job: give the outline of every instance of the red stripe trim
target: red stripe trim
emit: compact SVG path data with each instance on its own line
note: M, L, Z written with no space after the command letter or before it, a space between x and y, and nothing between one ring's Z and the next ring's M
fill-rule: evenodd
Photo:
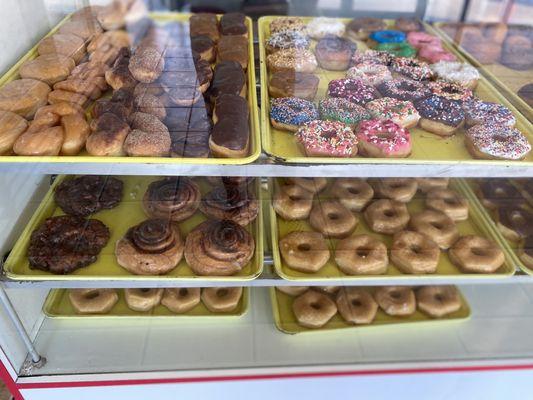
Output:
M230 376L192 377L160 379L118 380L100 381L60 382L21 383L16 386L20 389L61 388L119 386L136 385L170 384L171 383L190 383L213 382L238 381L279 379L317 378L326 377L361 376L395 374L443 373L464 372L474 372L514 370L526 370L533 369L533 364L526 364L522 365L475 366L455 367L429 368L398 369L366 370L308 372L296 373L265 374Z
M0 380L2 380L3 381L7 388L14 398L14 400L24 400L16 384L13 380L10 374L6 368L0 360Z

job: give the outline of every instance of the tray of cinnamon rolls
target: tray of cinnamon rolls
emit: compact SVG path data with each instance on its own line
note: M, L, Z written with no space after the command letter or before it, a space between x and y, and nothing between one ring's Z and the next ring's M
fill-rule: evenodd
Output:
M260 155L259 132L253 51L253 36L251 20L242 14L232 13L219 16L211 14L147 13L142 0L114 0L106 7L85 7L64 19L0 79L0 162L77 162L243 164L252 162Z
M315 178L280 178L271 181L272 201L270 208L270 218L274 265L277 275L291 281L341 279L356 281L382 277L404 278L410 280L419 276L447 277L456 275L478 277L511 276L515 273L514 258L503 238L477 206L476 202L461 180L449 180L445 178L390 178L376 179L342 178L335 179Z
M261 68L262 142L264 152L279 163L402 163L454 163L491 164L519 162L523 165L533 163L531 124L493 85L452 46L434 33L430 27L416 20L363 18L346 19L340 18L278 17L268 16L259 19L259 33Z
M163 288L99 289L66 289L51 290L43 306L43 312L49 318L126 318L159 317L164 318L189 317L196 321L203 318L222 317L239 317L245 314L249 307L249 289L240 287L223 288L218 286L210 288Z
M252 178L225 177L205 178L128 176L121 177L99 176L60 176L56 180L17 241L4 265L5 274L13 280L160 280L164 281L197 279L242 281L254 279L261 273L263 266L263 232L259 182Z
M449 322L459 322L470 318L470 308L465 298L455 286L421 286L417 287L401 286L366 287L348 286L344 287L328 286L307 287L299 286L281 286L270 289L271 300L275 325L280 331L288 334L328 332L353 328L391 328L403 326Z

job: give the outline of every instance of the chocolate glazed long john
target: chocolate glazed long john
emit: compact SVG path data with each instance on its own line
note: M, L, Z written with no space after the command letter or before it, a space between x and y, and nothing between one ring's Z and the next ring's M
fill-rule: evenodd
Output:
M195 213L199 205L201 194L197 185L189 179L180 177L168 178L153 182L149 186L143 198L143 206L145 211L150 217L157 218L168 218L173 221L177 222L185 220Z

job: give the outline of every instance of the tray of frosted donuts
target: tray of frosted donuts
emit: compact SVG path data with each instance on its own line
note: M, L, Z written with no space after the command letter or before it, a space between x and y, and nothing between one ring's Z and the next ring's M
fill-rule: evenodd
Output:
M249 280L259 276L263 267L263 233L259 181L252 178L224 177L191 178L177 177L117 176L60 176L55 181L19 238L4 265L5 274L13 280L145 280L149 279L172 280L204 279L209 280Z
M470 308L465 298L455 286L422 286L418 287L398 286L366 287L348 286L344 287L326 286L309 287L295 286L281 286L270 290L271 300L275 325L280 331L290 334L339 330L353 328L382 328L414 324L442 322L455 322L470 318Z
M496 163L502 160L532 163L531 145L533 138L529 121L472 66L466 62L458 52L438 37L425 31L427 27L416 21L392 21L369 18L339 19L300 17L269 17L259 19L259 38L261 63L262 135L263 150L276 161L291 163L479 163Z
M418 276L448 277L456 275L476 277L512 276L515 271L512 255L501 235L493 229L486 215L473 204L474 200L461 181L444 178L394 178L372 179L279 178L271 181L272 198L270 216L274 266L279 276L290 281L335 279L358 280L394 277L412 280Z
M89 317L108 318L172 317L190 317L196 320L203 317L240 317L249 309L249 289L240 287L224 288L214 287L212 288L156 288L144 289L140 288L128 289L61 289L51 290L43 306L43 313L50 318L85 318Z

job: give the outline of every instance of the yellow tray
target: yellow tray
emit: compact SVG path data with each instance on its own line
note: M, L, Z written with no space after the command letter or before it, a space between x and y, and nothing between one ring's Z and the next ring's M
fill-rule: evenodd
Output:
M269 37L269 23L278 17L268 16L260 18L258 24L261 76L261 105L262 143L264 152L277 161L289 163L309 163L330 164L334 163L353 164L427 164L444 163L455 164L502 165L509 163L523 165L533 165L533 153L529 154L524 161L475 160L471 156L464 145L463 135L460 133L448 138L443 138L418 128L412 129L413 142L411 157L401 159L387 158L366 158L357 156L353 158L319 157L306 157L296 143L293 133L275 129L270 125L269 110L270 99L268 91L268 76L266 58L265 39ZM515 115L518 129L528 136L530 142L533 143L533 135L531 125L526 118L517 111L485 78L481 77L475 92L482 99L500 103L510 108ZM330 80L345 77L346 71L328 71L318 68L315 73L320 79L316 100L324 98ZM357 40L358 52L367 48L366 43ZM453 48L449 47L450 52L458 53ZM304 21L309 21L311 17L303 17ZM341 18L340 21L347 22L351 20ZM317 41L312 41L313 48Z
M174 313L161 304L147 312L134 311L128 307L122 289L116 289L120 298L113 308L107 314L78 314L72 306L68 297L68 291L64 289L56 289L50 291L43 306L43 312L47 317L57 319L71 319L78 318L82 319L91 318L138 318L142 317L157 318L193 318L196 320L206 318L218 318L239 317L245 314L249 307L249 288L243 288L243 294L236 309L228 313L215 313L208 310L201 302L194 308L186 313L180 314Z
M182 158L162 157L117 157L91 156L84 149L79 155L73 156L18 156L12 155L0 156L0 163L26 162L35 163L116 163L127 164L138 163L149 164L153 163L164 164L191 164L214 165L238 165L251 163L257 159L261 153L259 120L256 89L255 66L253 46L253 24L250 18L246 16L246 23L249 33L248 49L249 53L249 62L247 70L247 81L248 91L247 98L250 111L250 155L240 158L196 158L186 157ZM19 61L0 78L0 87L11 81L19 78L18 71L24 61L37 57L37 44L27 52ZM152 19L162 24L173 21L187 21L192 14L180 13L149 13ZM62 24L71 17L67 16L44 37L49 36L56 32Z
M517 93L520 88L525 85L532 82L533 69L530 69L522 71L509 68L497 62L489 64L482 64L469 52L463 47L452 39L442 28L444 22L435 22L432 27L432 32L441 37L445 42L456 50L470 63L477 68L491 81L501 88L505 96L526 116L531 120L533 119L533 110Z
M492 225L485 214L476 207L472 205L469 210L469 220L458 222L457 226L461 235L475 234L491 238L500 246L505 255L506 262L494 274L465 274L449 260L447 252L442 251L436 274L420 275L404 274L391 263L388 268L387 273L382 275L346 275L337 266L334 260L334 250L339 239L327 239L331 256L325 266L316 273L305 273L294 270L287 266L282 259L279 247L279 240L292 231L314 231L307 220L287 221L277 215L271 204L269 208L270 212L271 231L274 265L276 272L281 278L293 281L304 280L321 281L340 278L356 282L358 281L373 280L381 278L385 280L392 277L408 280L412 280L418 277L427 277L444 278L456 275L475 278L484 277L488 278L514 275L515 269L512 254L500 235L492 229ZM392 236L375 233L368 228L362 213L357 213L359 222L353 234L369 234L384 242L389 249L392 242ZM470 192L466 191L463 184L458 180L451 180L450 187L467 198L471 205L475 200ZM410 213L422 211L424 207L423 197L418 192L415 198L407 206ZM273 192L273 185L271 185L271 196Z
M380 307L372 324L364 325L353 325L346 323L338 312L323 328L313 329L304 327L298 324L296 319L292 310L292 302L294 298L271 287L270 292L274 320L277 329L284 333L290 334L326 332L330 334L334 331L347 329L390 328L415 324L417 327L424 324L432 325L447 322L456 322L468 319L471 313L468 303L461 293L462 307L457 311L442 318L437 319L430 317L418 310L412 315L405 317L388 316ZM362 289L372 293L377 289L374 287L362 287Z
M25 228L6 261L4 265L4 270L8 278L15 280L47 280L51 279L68 281L85 280L144 280L163 279L171 281L180 281L198 279L209 281L246 280L251 280L255 278L263 271L263 234L260 192L257 185L255 193L259 201L259 213L255 221L247 227L254 237L256 247L253 259L237 274L233 276L217 277L201 277L194 274L183 258L175 269L165 275L157 276L146 276L134 275L118 265L114 252L116 241L123 237L129 228L148 218L142 209L141 202L148 185L152 182L161 179L160 177L132 176L116 177L124 181L124 195L122 201L117 207L95 213L92 217L100 220L111 230L111 236L108 243L102 250L96 262L66 275L58 275L48 272L30 268L27 256L27 251L32 232L44 222L47 217L64 214L56 205L53 198L55 188L66 176L58 177ZM180 228L183 238L195 227L207 218L198 210L192 217L179 223ZM210 191L211 185L201 178L194 180L199 184L202 195Z

